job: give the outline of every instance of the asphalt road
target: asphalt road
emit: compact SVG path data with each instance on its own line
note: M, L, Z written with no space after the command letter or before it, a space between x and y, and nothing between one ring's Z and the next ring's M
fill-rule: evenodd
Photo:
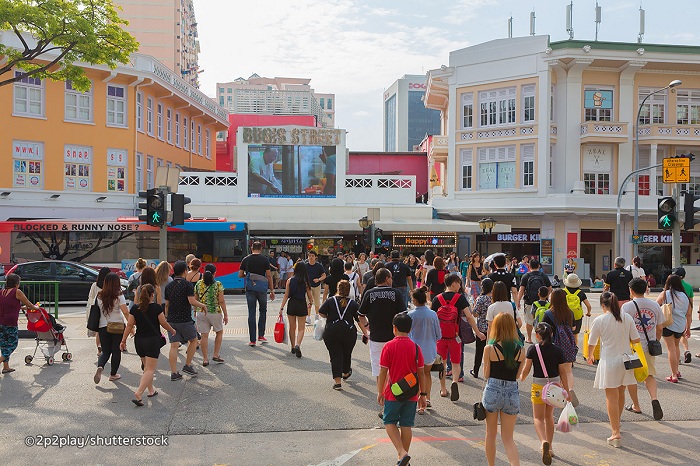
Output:
M226 296L231 319L226 331L222 356L227 362L203 368L199 353L194 359L199 376L171 383L165 355L160 358L155 384L160 394L138 409L130 401L140 376L140 363L129 342L129 352L122 357L121 381L93 384L96 357L94 341L84 334L84 306L62 306L59 319L69 327L65 335L74 361L45 365L42 357L25 367L22 359L34 350L34 340L22 340L12 359L16 372L0 377L0 423L3 433L0 445L0 464L26 464L39 461L66 462L73 464L243 464L336 465L395 464L395 453L378 418L374 380L371 376L367 347L358 341L354 354L354 372L342 391L333 391L328 354L322 342L313 341L309 326L302 347L304 358L297 359L286 346L273 343L253 348L247 346L247 312L243 296ZM574 433L554 435L555 464L619 465L646 464L699 464L695 456L699 427L700 370L696 361L681 367L683 378L679 384L659 382L659 397L665 413L663 422L652 421L650 400L644 389L639 387L643 415L623 413L623 449L614 449L604 444L609 432L603 392L591 388L596 368L579 363L574 367L581 425ZM485 464L483 449L484 424L472 420L471 405L480 399L483 381L469 378L460 387L461 400L454 403L433 393L433 409L424 416L417 416L412 464ZM521 408L516 433L522 464L540 464L538 443L532 424L528 382L521 384ZM167 436L168 448L146 447L91 446L90 442L117 442L95 436ZM657 358L657 368L664 377L669 370L665 357ZM276 311L268 315L268 337L271 341ZM24 443L67 442L66 446L28 446ZM473 359L473 347L467 346L465 358L469 364ZM700 351L700 344L695 338L690 342L693 353ZM499 464L506 464L505 453L499 445ZM597 295L590 295L597 313ZM78 448L78 437L89 445ZM277 300L269 309L279 309Z

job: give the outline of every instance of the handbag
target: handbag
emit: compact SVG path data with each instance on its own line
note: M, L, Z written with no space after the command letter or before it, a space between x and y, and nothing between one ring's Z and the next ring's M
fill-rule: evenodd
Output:
M441 356L438 354L435 359L431 366L431 372L438 372L439 378L442 379L445 368L445 366Z
M285 334L285 323L282 314L280 314L274 328L274 338L276 343L283 343Z
M107 324L106 331L111 334L123 334L125 329L125 324L122 322L108 322Z
M545 363L544 362L539 344L535 344L536 351L545 377L548 381L543 387L541 391L540 397L543 402L548 405L559 408L564 408L566 404L566 399L568 395L567 391L558 384L554 382L550 382Z
M248 272L246 275L245 285L245 289L249 291L266 293L268 289L268 281L266 276L259 275L254 273Z
M100 310L98 303L96 298L90 309L88 317L86 326L88 330L95 332L99 332Z
M657 340L653 340L653 341L649 339L647 331L643 321L639 307L636 302L637 301L632 300L637 310L637 313L644 332L645 337L647 341L647 347L648 351L651 356L658 356L662 354L662 348L661 343Z
M473 419L478 421L482 421L485 420L486 416L486 412L482 402L480 400L479 402L473 404Z
M459 334L463 344L470 344L476 341L476 337L471 326L465 316L460 318L459 325Z
M643 367L643 365L638 355L634 353L630 355L624 352L623 357L624 366L626 370L630 370Z

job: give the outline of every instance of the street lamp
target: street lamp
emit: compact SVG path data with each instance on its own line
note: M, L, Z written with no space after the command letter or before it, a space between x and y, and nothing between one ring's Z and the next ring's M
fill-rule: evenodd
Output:
M670 82L667 86L650 93L644 98L639 106L635 123L635 171L640 171L639 162L640 158L639 151L639 121L642 109L645 103L651 96L661 92L678 86L682 84L681 80L676 79ZM635 175L634 212L634 235L638 235L638 220L639 198L639 175ZM638 245L636 242L633 246L633 256L638 256ZM652 113L650 108L649 115L651 124ZM621 255L621 250L617 253Z
M369 220L367 216L361 217L358 221L359 224L363 229L368 227L374 223L370 220Z
M497 222L491 217L486 217L488 218L483 218L478 222L479 226L482 230L482 234L484 235L485 239L485 245L486 251L485 256L488 256L488 236L486 235L486 231L488 228L488 234L490 235Z

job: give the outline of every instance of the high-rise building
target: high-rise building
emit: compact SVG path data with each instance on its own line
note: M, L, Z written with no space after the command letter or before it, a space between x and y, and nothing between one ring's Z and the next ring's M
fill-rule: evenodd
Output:
M139 0L115 0L115 4L123 9L119 12L119 16L130 23L125 29L133 35L140 44L139 52L154 57L193 86L199 87L198 75L200 71L198 62L199 46L197 26L194 10L193 0L150 0L146 2Z
M315 116L319 127L335 127L335 95L326 93L318 94L309 84L311 79L303 78L267 78L254 74L247 79L240 77L231 82L223 83L217 83L216 97L219 104L234 114L300 115L310 115Z
M426 108L422 100L426 87L426 77L422 75L405 75L393 83L384 93L384 129L383 150L389 152L402 152L415 150L420 144L426 135L440 134L440 112L435 110Z

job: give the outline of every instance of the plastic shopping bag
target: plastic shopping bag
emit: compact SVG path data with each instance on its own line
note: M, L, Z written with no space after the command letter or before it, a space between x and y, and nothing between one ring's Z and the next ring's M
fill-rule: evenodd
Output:
M578 426L578 417L574 408L571 402L567 402L563 409L556 426L556 430L565 433L571 432L574 428Z
M635 379L639 382L644 382L648 376L648 363L646 359L645 354L640 343L635 343L632 347L636 354L639 358L643 367L634 369Z
M326 318L320 317L315 321L314 326L314 338L315 340L320 341L323 339L323 335L325 330L326 322Z
M278 319L274 327L274 336L275 342L280 343L284 343L287 338L286 325L282 314L279 314Z

